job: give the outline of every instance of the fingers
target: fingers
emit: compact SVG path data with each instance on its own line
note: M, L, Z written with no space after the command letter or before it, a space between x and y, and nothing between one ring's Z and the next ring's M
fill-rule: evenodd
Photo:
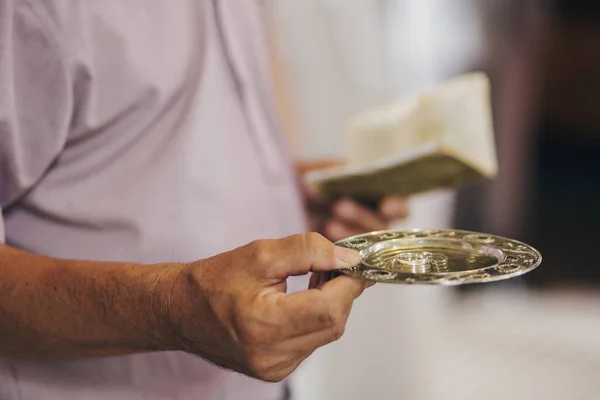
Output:
M284 376L306 357L316 349L340 338L344 332L354 300L362 294L369 283L344 276L329 280L330 272L340 268L346 268L357 265L360 261L360 254L352 250L334 246L330 241L317 234L295 235L279 240L259 241L247 246L240 252L241 258L232 262L252 267L249 272L258 276L242 274L243 289L234 304L234 317L233 329L245 352L247 370L252 375L268 381L276 380ZM273 289L274 285L285 281L288 276L304 274L313 272L309 290L289 295L282 291Z
M353 278L346 276L340 276L327 282L322 286L321 291L324 294L326 301L336 304L341 308L344 309L348 308L353 302L356 299L363 293L365 289L371 285L368 281Z
M344 223L334 219L327 221L324 227L324 232L327 237L331 240L335 242L342 240L346 238L358 235L364 233L365 231L359 228L354 227L346 223Z
M341 276L323 284L320 290L313 289L289 295L277 294L271 295L273 311L282 317L285 322L282 326L286 331L284 337L297 337L320 331L338 331L344 328L354 300L358 298L370 284L365 281L355 279L345 276ZM331 333L332 338L336 334Z
M388 221L393 221L401 219L408 217L409 213L409 208L408 201L406 198L399 196L390 196L383 199L380 205L379 211L382 216Z
M333 241L338 241L345 238L369 232L383 230L388 228L387 221L375 213L368 209L348 200L343 200L334 205L332 212L332 217L325 223L324 230L325 235Z
M343 268L349 268L360 264L360 254L353 250L335 246L322 235L314 233L298 235L278 240L262 241L255 242L246 248L255 265L259 266L254 271L260 278L275 279L285 279L290 276L304 275L310 272L325 272Z
M333 218L345 223L356 228L363 232L368 231L374 231L386 229L387 225L387 221L375 213L350 200L341 200L333 206Z
M342 200L334 204L331 217L325 224L323 228L325 235L334 242L348 237L370 232L388 229L391 222L405 218L409 215L408 201L404 198L400 196L389 196L381 201L378 212L375 212L350 200Z

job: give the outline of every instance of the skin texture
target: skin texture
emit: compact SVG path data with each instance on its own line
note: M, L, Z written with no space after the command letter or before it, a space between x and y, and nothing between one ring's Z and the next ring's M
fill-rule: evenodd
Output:
M366 282L340 277L300 293L286 294L286 277L304 275L309 272L326 273L344 266L355 265L361 260L356 252L335 247L321 235L312 233L279 240L257 242L233 252L223 254L202 262L202 267L189 266L183 271L179 286L188 289L177 291L171 308L179 335L185 349L217 364L266 381L277 382L289 375L317 348L339 339L343 333L353 302L368 285ZM188 304L205 305L197 307L184 307Z
M166 264L148 265L62 260L39 256L0 245L0 265L3 272L0 278L0 356L32 360L101 357L155 351L180 350L195 354L217 365L269 382L281 381L296 369L316 349L342 337L354 301L370 284L343 276L331 279L333 270L357 265L361 258L355 251L335 247L331 242L365 232L387 229L391 222L405 217L408 213L407 201L401 197L384 198L377 209L371 209L349 200L329 201L311 193L306 194L312 229L319 232L279 239L258 241L212 258L189 264ZM287 277L311 274L309 288L302 293L286 294Z
M356 252L334 247L332 243L319 234L313 233L276 240L258 241L212 258L189 264L168 264L146 265L60 260L30 254L5 246L0 246L0 262L3 272L0 282L0 356L24 359L62 359L109 356L152 351L181 350L198 355L216 364L265 381L276 382L286 377L317 348L341 337L353 302L367 286L367 282L341 277L300 293L286 294L286 278L290 276L327 272L357 264L360 258Z
M147 351L155 349L165 350L175 346L167 341L163 330L167 323L164 317L165 295L170 290L169 281L175 280L183 265L161 265L143 266L134 264L60 260L28 253L6 246L0 246L0 266L2 270L0 277L0 356L4 357L51 360L115 355Z

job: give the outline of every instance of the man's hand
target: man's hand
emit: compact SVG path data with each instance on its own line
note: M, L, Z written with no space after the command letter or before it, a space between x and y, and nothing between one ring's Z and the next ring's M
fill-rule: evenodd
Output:
M408 202L406 198L401 196L391 196L384 198L377 204L371 207L367 207L356 202L351 199L345 199L333 202L307 190L305 194L307 200L311 229L321 233L334 242L345 238L363 233L389 229L391 223L406 218L409 213ZM320 162L302 162L297 165L298 172L301 176L309 172L344 165L342 160L325 160Z
M356 265L361 260L357 252L335 246L321 235L313 233L276 240L258 241L230 252L184 267L173 288L169 309L169 319L172 323L178 347L202 357L216 364L266 381L277 382L288 376L317 348L342 337L353 302L366 288L367 283L342 276L327 282L319 287L295 294L286 294L286 279L291 276L305 275L311 272L323 273Z
M345 238L363 233L389 229L391 223L407 217L409 213L407 200L400 196L391 196L383 199L374 210L349 199L345 199L334 202L330 202L313 194L308 194L308 202L311 225L311 229L321 232L330 240L335 242Z
M363 292L369 283L342 276L300 293L286 294L286 278L312 272L323 273L359 264L360 256L354 251L336 247L321 235L314 233L277 240L258 241L227 253L190 264L163 264L147 265L53 259L0 245L0 357L34 360L55 360L123 355L143 352L178 350L198 355L213 363L265 381L279 381L286 377L317 348L341 337L354 300Z
M336 202L331 205L331 214L325 221L323 229L324 234L332 241L337 241L345 238L363 233L389 229L391 223L407 217L409 212L407 200L399 196L390 196L382 200L376 210L372 210L351 200L341 200Z

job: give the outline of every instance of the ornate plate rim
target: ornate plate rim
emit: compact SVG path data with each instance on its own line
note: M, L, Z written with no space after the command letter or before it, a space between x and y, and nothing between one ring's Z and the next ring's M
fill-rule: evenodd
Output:
M480 238L480 241L472 240L476 243L491 239L495 241L506 241L515 249L508 249L503 247L497 248L507 255L505 260L489 267L471 271L461 271L444 274L438 273L387 272L383 270L374 268L362 263L353 268L345 269L339 269L338 272L348 276L380 283L397 284L455 286L471 284L496 282L515 278L530 272L537 268L542 262L542 255L537 249L523 242L497 235L471 231L454 229L421 228L417 229L395 229L375 231L349 237L333 243L337 246L352 248L358 251L384 241L369 241L356 245L349 242L386 235L400 235L396 238L391 236L388 240L407 238L448 237L459 236L463 238L467 237ZM534 261L528 265L518 264L514 261L507 261L511 256L516 257L528 253L532 255ZM425 233L425 236L412 236ZM377 274L368 276L374 272ZM432 232L436 234L426 234Z

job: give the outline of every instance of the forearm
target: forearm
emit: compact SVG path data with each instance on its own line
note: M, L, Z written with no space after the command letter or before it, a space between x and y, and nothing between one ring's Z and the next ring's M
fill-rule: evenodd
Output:
M140 352L171 349L171 331L166 316L172 284L182 265L141 265L133 264L59 260L31 254L0 245L0 357L36 359L53 359L98 357Z

